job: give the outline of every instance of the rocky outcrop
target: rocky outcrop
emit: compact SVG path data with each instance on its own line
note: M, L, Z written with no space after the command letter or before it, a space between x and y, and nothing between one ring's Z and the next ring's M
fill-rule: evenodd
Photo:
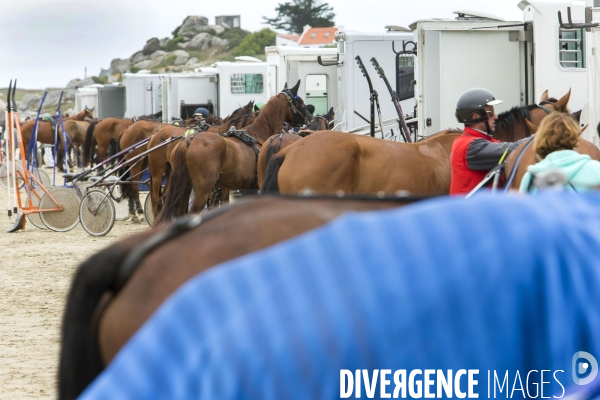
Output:
M183 50L177 50L170 53L168 53L168 57L175 56L176 56L175 61L174 59L173 65L181 65L186 63L190 57L189 53Z
M189 33L195 33L204 31L208 29L208 20L206 17L198 16L188 16L180 27L178 33L179 37Z
M150 38L146 43L142 51L143 55L148 55L152 54L158 50L162 49L161 48L160 42L158 38Z
M77 78L72 80L67 84L66 88L69 89L75 89L91 85L95 83L92 77L81 80Z
M18 110L21 111L27 110L38 106L41 99L41 96L37 94L26 94L22 99L17 105Z
M151 68L158 65L164 61L167 56L166 51L158 50L153 53L146 59L142 61L135 64L135 67L139 69L146 69Z

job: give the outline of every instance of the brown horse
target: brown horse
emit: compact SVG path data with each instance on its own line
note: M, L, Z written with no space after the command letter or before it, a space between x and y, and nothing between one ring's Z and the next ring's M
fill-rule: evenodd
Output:
M123 131L118 139L119 148L124 149L134 145L152 136L162 128L170 127L171 125L144 120L138 120ZM136 209L138 214L143 214L143 210L139 198L139 189L137 184L122 183L121 186L123 195L128 197L129 201L129 211L133 222L141 222L135 213ZM147 156L145 159L130 166L124 168L130 171L121 176L122 180L130 179L134 181L139 181L143 170L147 168L148 164ZM124 156L125 160L129 160L147 150L148 144L137 148Z
M55 134L53 125L50 121L39 120L36 141L41 143L50 144L54 144L55 142L54 138ZM28 149L35 125L35 120L28 120L21 125L21 129L23 140L24 149ZM64 118L63 121L65 125L65 130L72 140L74 139L69 133L67 126L68 121L83 121L87 118L92 118L93 115L91 110L86 109L73 116ZM59 152L57 165L62 167L63 141L59 139L58 144L58 150ZM58 126L60 135L62 132L62 127Z
M306 110L303 100L297 96L299 82L291 89L284 88L282 92L273 97L267 102L254 122L242 131L229 132L222 136L207 132L201 132L182 141L173 155L173 171L164 206L157 218L156 224L170 220L185 213L192 187L195 193L191 212L200 212L206 204L214 188L251 190L258 188L256 163L259 149L267 138L282 129L283 123L287 121L293 124L305 123Z
M94 161L93 157L94 145L97 144L97 157L95 161L99 162L103 161L105 157L111 142L115 141L122 132L135 122L131 119L111 118L107 118L97 122L96 124L90 125L91 129L87 131L83 153L83 162L85 167Z
M123 260L135 248L155 234L159 235L168 232L164 225L154 230L141 233L118 242L92 257L79 267L72 283L62 327L62 345L59 375L59 399L74 399L99 374L121 348L157 309L164 300L188 280L199 273L224 262L288 239L327 223L345 212L384 209L400 206L413 199L362 200L354 199L308 199L262 196L242 199L231 205L208 212L200 225L177 238L152 249L150 254L126 265Z
M167 187L169 182L171 170L171 154L179 142L175 141L167 145L159 148L148 154L148 158L149 170L151 178L151 198L153 214L156 218L161 207L159 199L162 194L161 191L163 176L166 176L167 181L165 187ZM221 125L209 127L207 131L216 133L225 132L233 126L237 129L241 129L254 121L254 117L250 112L255 102L251 101L245 106L234 111L231 115L226 117L221 120ZM168 126L158 131L151 139L147 148L153 148L162 142L170 138L184 135L187 129L175 126Z
M262 185L264 180L266 166L269 160L282 149L310 134L316 131L326 130L330 129L330 124L333 120L335 115L333 106L326 115L314 115L309 124L305 129L301 130L297 133L289 132L282 132L276 135L271 136L264 146L261 147L258 158L257 164L258 182L259 190L262 189Z
M520 185L523 177L527 171L527 167L537 163L538 161L536 156L534 144L529 142L526 142L517 147L507 158L505 162L505 182L507 182L512 174L516 163L519 162L510 185L510 190L519 190ZM580 138L578 145L574 150L580 153L589 155L592 159L600 161L600 149L592 143L584 139ZM534 133L536 132L538 127L532 123L528 123L530 130Z
M450 164L449 159L453 141L459 134L435 134L415 144L387 141L376 138L333 131L325 131L316 133L284 149L269 162L262 190L272 192L297 193L307 188L318 193L333 194L342 191L348 194L393 193L399 190L406 190L415 195L441 195L449 193L450 183ZM570 95L570 91L559 100L546 105L515 108L498 116L495 136L502 139L511 136L513 141L530 135L524 119L529 118L537 124L552 110L565 111Z

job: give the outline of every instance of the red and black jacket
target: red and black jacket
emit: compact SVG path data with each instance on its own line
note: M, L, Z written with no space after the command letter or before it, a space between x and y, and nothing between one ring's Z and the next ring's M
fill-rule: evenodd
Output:
M501 142L482 132L465 126L464 133L454 141L450 156L451 176L450 195L467 194L479 184L490 170L496 166L507 149L509 153L529 138L522 139L516 142Z

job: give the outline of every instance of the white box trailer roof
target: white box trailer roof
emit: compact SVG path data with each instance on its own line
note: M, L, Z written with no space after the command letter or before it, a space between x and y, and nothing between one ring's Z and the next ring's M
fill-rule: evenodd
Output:
M370 77L374 89L378 94L385 134L389 135L391 130L399 138L399 133L397 120L398 116L394 107L388 90L383 81L376 72L370 60L374 56L384 71L394 91L397 87L396 66L396 55L393 48L398 51L402 48L403 42L413 41L412 33L400 32L370 33L351 31L339 31L336 35L339 56L338 67L338 106L336 112L336 129L341 131L367 134L370 129L369 123L360 117L357 113L368 119L370 118L370 94L367 81L359 69L355 58L359 54ZM400 102L404 112L410 119L414 111L414 97ZM412 67L414 60L412 55L401 56L402 65ZM376 114L376 131L379 131L379 122Z
M337 48L308 48L281 46L271 46L265 48L268 67L268 89L269 97L273 96L281 91L286 83L291 87L300 79L301 84L297 94L304 99L306 104L313 104L315 108L315 114L326 114L330 107L337 108L337 99L338 85L336 64L328 65L322 65L317 61L320 56L323 64L329 63L337 57Z

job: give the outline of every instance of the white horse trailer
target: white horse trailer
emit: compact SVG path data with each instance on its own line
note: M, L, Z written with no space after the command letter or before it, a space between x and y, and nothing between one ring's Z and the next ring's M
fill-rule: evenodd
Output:
M98 119L98 93L97 86L102 86L98 84L94 84L83 88L78 88L75 94L75 113L78 113L86 109L92 110L93 117Z
M300 78L301 84L297 94L304 99L306 104L312 104L315 108L315 114L326 114L331 106L337 114L337 99L338 85L336 64L329 65L337 56L337 48L306 48L282 46L265 47L265 51L268 67L268 89L269 97L273 96L283 90L284 85L293 86Z
M75 111L80 112L87 108L91 110L95 118L106 118L110 117L123 118L125 108L125 91L124 87L118 84L103 85L101 84L95 84L83 88L79 88L75 95Z
M161 77L167 76L164 74L137 73L125 73L123 76L123 84L125 88L125 103L124 118L131 118L135 116L149 115L154 114L162 110L162 90Z
M413 40L412 33L392 31L384 33L368 33L352 31L338 31L336 34L338 58L334 65L337 65L338 87L336 114L336 129L342 131L368 135L370 131L370 92L368 84L357 64L356 57L360 56L372 83L373 89L378 95L385 136L390 137L392 133L396 139L401 137L399 133L398 115L391 100L391 96L383 80L379 77L370 60L375 57L385 74L393 90L396 91L402 101L400 103L406 118L410 121L413 117L415 103L412 85L414 58L412 54L396 55L403 49L403 45ZM375 112L376 137L381 137L380 128L377 112Z
M585 44L583 54L576 55L585 61L586 75L587 103L581 116L580 122L582 126L589 123L589 127L582 133L582 137L599 147L600 143L597 128L600 122L600 79L598 75L598 69L600 65L600 53L598 49L600 45L600 0L588 0L584 3L585 9L581 10L570 4L572 14L571 19L575 24L572 26L567 25L564 31L571 32L571 38L579 39L583 39ZM566 5L561 10L564 23L568 20ZM569 61L578 61L578 59L574 60L572 54ZM564 43L560 50L565 49ZM574 42L567 42L566 43L571 44ZM524 11L528 11L525 7Z
M216 62L213 67L216 75L218 84L217 88L218 98L217 107L218 115L225 116L229 114L238 108L242 107L252 100L256 103L261 102L267 102L270 97L266 83L268 74L267 63L256 59L256 62L237 61L235 62ZM204 72L205 68L199 70Z
M164 74L124 74L124 84L126 88L126 109L125 116L129 118L134 116L154 114L162 110L162 121L171 121L175 119L187 119L192 117L195 110L200 107L206 108L214 115L225 115L246 104L252 100L256 102L266 102L269 97L265 85L267 74L267 63L260 62L218 62L209 67L198 68L195 72Z
M528 0L517 4L523 11L523 21L506 21L481 13L457 11L457 20L428 20L415 22L411 26L418 49L415 92L418 103L418 120L419 136L426 136L445 129L460 127L455 117L456 99L466 90L475 87L486 87L505 103L496 107L499 113L515 106L536 103L547 89L551 97L559 97L571 90L570 109L574 111L581 110L587 101L587 84L585 48L585 33L583 29L564 29L559 27L557 12L571 6L574 21L584 21L584 1Z

